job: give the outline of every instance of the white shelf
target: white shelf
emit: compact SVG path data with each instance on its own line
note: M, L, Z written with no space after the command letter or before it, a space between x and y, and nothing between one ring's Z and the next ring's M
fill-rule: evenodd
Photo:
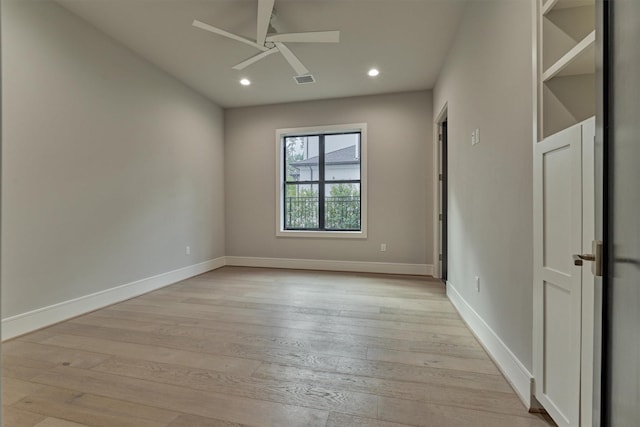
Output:
M595 5L595 0L547 0L544 4L542 8L542 14L543 16L547 14L552 10L556 10L587 6Z
M589 74L595 73L595 30L589 34L573 48L563 56L545 71L542 76L543 83L555 77Z
M538 13L534 30L534 45L536 52L538 74L535 93L535 107L536 141L541 141L550 135L574 125L594 115L596 103L595 77L596 49L596 11L595 4L597 0L535 0Z

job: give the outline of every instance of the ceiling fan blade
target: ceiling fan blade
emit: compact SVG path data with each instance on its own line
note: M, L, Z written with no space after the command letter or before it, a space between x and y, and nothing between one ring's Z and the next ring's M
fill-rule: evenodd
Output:
M274 53L278 52L278 48L273 48L266 51L260 53L251 57L244 61L232 67L232 68L237 70L241 70L258 61Z
M296 71L297 75L304 75L309 73L309 71L293 53L290 49L280 42L274 42L276 46L290 65Z
M268 30L270 22L275 0L258 0L258 8L256 42L259 46L264 46L266 37Z
M193 26L210 32L236 40L254 47L263 51L267 51L269 48L264 47L264 43L261 45L254 42L248 39L226 31L197 20L194 20L192 24Z
M320 31L316 32L289 33L269 35L265 41L274 42L303 43L303 42L322 43L338 43L340 40L340 31Z

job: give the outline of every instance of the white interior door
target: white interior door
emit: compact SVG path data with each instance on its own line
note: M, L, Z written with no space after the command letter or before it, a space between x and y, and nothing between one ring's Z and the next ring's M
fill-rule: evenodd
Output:
M581 323L582 276L581 268L573 264L572 254L582 253L582 200L582 147L583 125L576 125L552 136L537 144L534 149L534 343L533 366L535 382L535 396L559 426L580 426Z

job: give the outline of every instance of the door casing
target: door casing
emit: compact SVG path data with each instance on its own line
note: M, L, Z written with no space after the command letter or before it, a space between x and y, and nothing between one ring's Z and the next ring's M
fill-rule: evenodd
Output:
M439 176L442 171L442 156L439 137L442 123L448 120L448 107L446 102L434 122L433 155L433 220L433 277L438 278L442 278L441 268L439 258L442 249L441 244L441 226L439 216L442 211L441 200L441 189Z

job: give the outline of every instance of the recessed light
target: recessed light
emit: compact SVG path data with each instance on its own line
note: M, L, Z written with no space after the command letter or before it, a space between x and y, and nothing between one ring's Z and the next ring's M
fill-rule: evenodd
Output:
M368 73L369 76L374 77L378 76L380 72L379 71L378 69L373 68L369 70Z
M251 81L249 79L245 78L244 78L240 80L240 84L244 86L247 86L251 84Z

